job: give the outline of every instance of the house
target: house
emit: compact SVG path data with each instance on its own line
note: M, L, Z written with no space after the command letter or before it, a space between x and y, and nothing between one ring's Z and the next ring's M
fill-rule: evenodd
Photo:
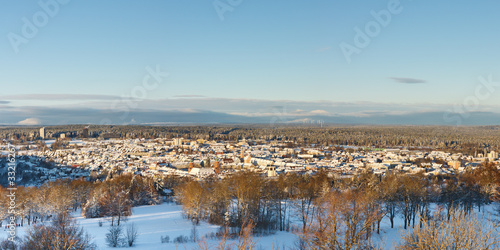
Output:
M189 171L189 174L195 176L199 178L202 178L207 177L211 175L214 175L215 173L214 169L210 168L203 168L195 167L190 170L192 171Z
M274 177L278 174L276 172L276 167L274 166L267 166L266 169L268 178L269 177Z

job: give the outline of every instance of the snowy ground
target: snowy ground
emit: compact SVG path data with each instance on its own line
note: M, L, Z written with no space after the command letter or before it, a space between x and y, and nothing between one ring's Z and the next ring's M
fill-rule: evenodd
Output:
M177 245L171 242L176 237L181 235L189 237L191 234L192 226L191 222L182 216L182 206L165 202L164 204L152 206L144 206L133 208L133 215L129 217L127 221L123 223L125 229L127 224L134 223L138 230L139 234L134 249L199 249L198 244L193 242ZM395 228L391 229L389 221L386 217L381 223L381 235L373 234L373 242L383 249L394 249L395 245L400 241L400 235L403 230L402 220L398 216L395 221ZM278 232L273 235L253 238L256 243L256 249L293 249L298 239L296 235L286 232ZM105 242L105 236L108 231L110 221L104 221L103 226L99 227L99 219L86 219L80 216L79 213L74 213L76 220L93 238L99 249L114 249L107 246ZM208 233L217 231L219 227L202 222L200 222L197 231L200 238ZM494 211L495 205L490 205L481 211L488 217L490 212ZM210 248L214 248L218 244L218 240L207 240L206 243ZM17 235L23 237L28 226L18 228ZM170 243L161 243L161 236L170 236ZM5 239L8 231L0 230L0 239ZM236 243L229 241L227 244Z
M164 203L164 204L152 206L142 206L133 208L132 214L123 225L125 231L127 224L134 223L138 231L139 235L136 243L133 249L199 249L198 243L177 244L172 243L173 239L181 235L190 237L192 228L191 222L182 216L182 206L170 203ZM108 231L111 222L105 220L102 227L99 227L99 219L85 219L78 213L73 213L79 225L83 227L93 238L99 249L117 249L106 246L105 236ZM273 246L280 246L280 249L292 247L297 238L293 233L279 232L273 235L254 239L256 243L257 249L269 249ZM202 222L196 227L199 238L211 232L217 232L219 227ZM22 237L25 235L25 230L29 227L26 226L17 228L17 236ZM219 242L216 240L206 240L207 246L216 246ZM168 236L170 237L170 243L161 243L161 236ZM6 239L8 232L4 230L0 230L0 239ZM228 241L227 245L235 242L233 241Z

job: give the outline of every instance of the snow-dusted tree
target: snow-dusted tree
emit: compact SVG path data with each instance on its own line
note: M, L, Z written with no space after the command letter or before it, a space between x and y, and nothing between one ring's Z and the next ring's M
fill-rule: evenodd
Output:
M43 222L50 214L52 210L51 207L48 197L49 197L50 190L49 189L46 185L42 185L42 186L38 188L37 193L38 194L33 197L38 208L37 210L38 214L38 218Z
M29 208L30 198L29 199L30 194L28 190L24 187L20 186L21 187L17 187L16 194L16 207L15 211L17 216L20 220L21 227L22 226L24 226L24 221L27 216L29 212Z
M49 191L48 198L49 203L51 207L51 213L56 214L63 213L72 208L72 204L74 203L74 194L67 180L55 180L57 181L47 183L47 187Z
M107 216L111 217L113 226L116 218L119 225L123 217L129 216L131 213L131 202L129 198L129 194L127 189L123 189L123 187L112 181L105 181L94 188L90 195L88 200L83 207L82 211L82 215L88 218L104 217Z
M120 190L112 187L108 194L109 202L105 203L106 215L112 217L112 226L116 217L117 221L117 225L120 225L121 219L125 218L131 214L131 204L128 193L124 190Z
M38 206L37 201L35 198L38 194L38 189L35 187L26 187L26 192L25 197L26 201L24 203L25 215L28 225L31 225L31 223L38 214Z
M97 218L103 216L102 214L102 210L101 206L99 202L100 198L97 194L93 194L87 201L83 206L82 209L82 215L86 218Z
M150 177L143 177L134 175L130 182L129 194L134 206L143 205L150 205L159 204L161 200L158 191L157 191L154 179Z
M90 194L94 186L91 182L86 181L82 179L76 179L78 180L73 180L70 184L74 199L73 200L73 209L75 210L82 206L86 203L90 196Z

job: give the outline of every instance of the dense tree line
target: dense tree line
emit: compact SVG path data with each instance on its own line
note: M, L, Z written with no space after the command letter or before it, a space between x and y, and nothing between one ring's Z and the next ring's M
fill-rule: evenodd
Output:
M16 223L21 226L35 224L42 222L53 216L70 211L75 211L80 208L82 209L82 215L87 218L108 217L119 225L123 218L131 215L131 207L142 205L150 205L159 204L162 200L161 196L162 180L149 177L127 174L124 174L100 181L91 182L80 179L74 180L59 180L52 182L48 182L39 187L28 187L18 186L15 193L16 197L16 205L15 209ZM8 211L8 198L6 195L10 192L4 188L0 188L0 227L2 223L9 216Z
M187 126L141 126L133 125L127 126L93 125L88 128L90 137L98 137L105 134L120 138L172 138L183 137L187 139L202 139L235 141L243 139L262 140L273 140L292 141L302 145L336 145L369 146L384 148L400 146L409 148L432 149L440 149L465 153L472 155L476 153L482 153L484 149L491 150L500 149L500 126L476 126L460 127L438 126L342 126L310 127L287 125L289 126L249 125ZM38 131L39 127L0 127L0 138L22 141L31 140L30 135ZM50 126L45 129L49 135L56 136L62 133L67 133L69 137L81 137L84 125L67 125L63 126Z
M159 204L162 200L162 193L163 183L173 183L170 178L165 178L165 182L160 178L146 177L137 175L109 173L105 179L98 179L90 181L81 179L73 180L64 179L46 183L38 187L34 186L17 186L15 191L15 205L12 205L9 195L12 191L0 186L0 228L4 222L6 227L13 223L19 227L30 226L24 238L18 238L14 241L6 240L0 243L0 249L94 249L95 245L91 242L91 238L79 227L70 216L70 212L81 208L83 216L87 218L106 217L110 219L112 225L119 226L121 221L131 214L132 206Z
M251 172L241 172L223 179L185 180L176 189L176 199L182 204L186 216L196 223L202 220L223 226L241 227L250 220L255 224L255 232L280 230L296 232L302 239L300 246L309 249L364 249L370 247L370 238L373 233L380 233L380 222L386 217L394 228L394 219L400 215L404 223L404 229L423 228L438 217L432 213L431 204L437 205L442 219L441 225L446 225L457 220L457 210L464 214L459 220L472 216L473 209L481 210L483 205L500 200L500 170L490 162L474 170L458 176L435 176L431 177L420 174L392 173L385 176L375 175L368 171L352 178L331 179L324 171L311 176L292 173L273 178L267 178ZM290 215L301 223L299 228L290 224Z
M320 196L331 186L325 172L321 172L315 176L292 174L282 175L275 179L271 179L252 172L240 172L223 179L187 180L181 185L177 187L176 198L182 204L187 217L197 223L201 220L206 220L211 223L221 225L227 225L233 227L240 227L248 221L253 221L256 230L290 230L290 211L292 207L299 211L300 219L305 227L310 220L313 210L313 202L315 198Z

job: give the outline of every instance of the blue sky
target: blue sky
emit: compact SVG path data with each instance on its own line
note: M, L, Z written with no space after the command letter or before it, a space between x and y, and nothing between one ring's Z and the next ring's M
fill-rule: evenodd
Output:
M305 112L312 116L319 114L330 116L366 116L373 113L406 114L413 112L444 112L463 109L467 100L480 100L472 106L465 106L465 112L496 112L500 103L499 85L478 99L475 91L481 84L477 77L489 77L500 82L499 35L495 26L500 22L499 1L419 1L415 0L353 1L330 0L303 1L222 0L218 1L95 1L42 0L38 1L3 1L5 7L1 9L0 42L0 124L15 124L31 118L26 124L85 122L77 119L55 117L48 120L36 110L41 108L55 112L69 109L116 110L116 99L122 101L141 85L150 68L158 68L170 74L153 89L149 89L127 106L127 111L169 111L212 112L249 117L269 115L269 109L286 109L292 120L299 118L296 112ZM378 20L370 13L388 12L392 3L397 5L401 12L393 13L387 25L382 25L366 46L347 60L340 46L343 42L354 46L356 35L355 28L364 29ZM24 17L32 23L45 21L29 39L23 35ZM214 6L214 2L233 9L223 14L223 21ZM12 36L24 37L28 43L12 44ZM41 7L48 3L53 14ZM155 122L153 118L138 122ZM126 122L136 119L126 116ZM429 123L447 123L441 120Z

